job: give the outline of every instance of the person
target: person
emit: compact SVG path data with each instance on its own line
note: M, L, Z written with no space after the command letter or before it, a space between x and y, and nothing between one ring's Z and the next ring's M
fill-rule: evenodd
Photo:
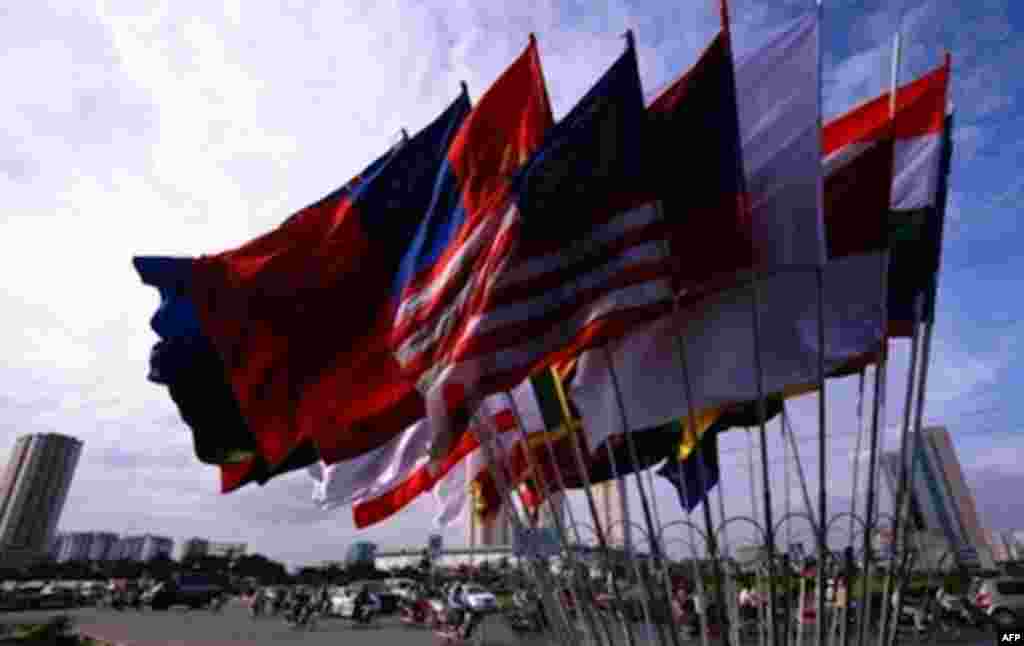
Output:
M925 629L925 622L926 610L924 606L924 599L908 591L903 595L902 610L902 615L908 616L912 618L916 630L922 633ZM898 587L893 593L892 598L892 606L894 611L900 607L900 591Z
M364 617L368 607L372 600L368 585L362 585L354 600L353 615L353 619L360 621L364 621Z

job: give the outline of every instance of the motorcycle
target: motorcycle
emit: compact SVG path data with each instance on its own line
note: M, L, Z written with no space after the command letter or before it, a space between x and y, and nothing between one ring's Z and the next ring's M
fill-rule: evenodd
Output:
M432 627L436 622L435 610L426 596L418 596L407 600L403 600L400 606L400 619L405 626L417 626Z
M249 606L249 612L251 617L256 618L263 616L266 612L267 608L267 598L262 594L258 593L252 596Z
M517 632L542 632L545 627L545 619L539 601L532 593L520 590L513 595L513 606L504 613L504 617L510 628Z
M287 625L292 628L297 630L301 629L314 630L318 622L318 610L317 605L310 600L296 600L291 606L286 614L285 620Z
M435 634L441 639L442 643L451 646L467 644L475 631L483 621L483 615L464 609L456 609L448 608L435 628Z

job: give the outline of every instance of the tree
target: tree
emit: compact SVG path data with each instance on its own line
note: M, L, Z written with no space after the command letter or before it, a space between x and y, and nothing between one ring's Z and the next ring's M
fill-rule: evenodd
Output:
M234 574L243 578L254 578L263 585L272 584L285 584L289 579L287 571L284 565L257 553L255 554L241 556L235 563Z

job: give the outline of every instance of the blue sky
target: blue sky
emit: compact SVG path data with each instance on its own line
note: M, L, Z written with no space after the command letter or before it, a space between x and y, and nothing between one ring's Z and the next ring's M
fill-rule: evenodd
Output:
M62 523L64 527L249 540L254 548L294 563L337 558L356 536L346 512L323 514L312 507L304 473L227 497L218 495L216 471L193 460L189 434L163 390L145 381L156 293L140 285L128 261L136 253L198 254L231 247L281 222L289 213L327 193L395 141L400 128L419 129L454 97L463 78L478 97L536 31L556 113L563 115L622 50L621 32L635 29L645 87L656 89L687 68L718 27L714 3L578 2L485 3L480 1L245 4L235 0L220 5L199 2L127 3L24 3L2 10L0 72L11 90L0 110L0 191L6 197L0 246L2 336L0 456L20 433L55 431L76 435L87 443ZM939 64L946 48L953 52L953 100L957 108L956 148L927 419L951 427L987 525L1009 529L1024 519L1018 458L1024 448L1024 411L1018 403L1017 335L1024 312L1015 285L1023 267L1015 211L1024 187L1017 170L1024 159L1024 120L1021 113L1024 8L1010 0L870 2L828 0L825 7L826 107L832 115L888 87L891 36L902 21L905 38L904 81ZM837 503L849 496L855 386L851 379L830 388L831 426L840 437L830 447L830 488ZM731 4L738 52L752 50L767 31L809 8L810 2L738 0ZM432 510L426 499L390 523L358 535L391 546L425 542ZM887 420L898 421L905 359L902 346L895 351ZM723 486L730 514L746 511L748 481L728 474ZM793 403L794 422L805 436L814 429L814 397ZM676 512L666 489L659 489L663 520ZM745 447L741 434L723 439L723 451ZM812 443L801 456L813 461Z

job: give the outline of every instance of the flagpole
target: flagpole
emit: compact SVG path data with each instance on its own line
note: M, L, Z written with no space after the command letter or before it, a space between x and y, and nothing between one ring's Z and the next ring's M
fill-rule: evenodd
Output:
M524 532L518 510L514 505L508 483L503 472L503 465L499 460L491 443L497 439L497 432L492 422L490 413L485 402L481 402L476 408L476 418L486 431L485 437L479 439L479 444L485 454L485 460L497 487L501 493L502 501L508 511L516 536L523 536ZM548 582L549 573L542 568L531 558L527 558L536 579L541 584L542 596L549 599L548 605L557 610L553 614L563 620L554 624L559 625L560 639L568 646L575 646L575 631L562 614L562 605L557 598L552 598L552 590L550 585L542 585Z
M859 375L856 414L858 429L853 466L853 477L849 529L849 543L851 550L855 540L857 501L859 494L859 468L861 456L864 427L863 412L866 368L862 368ZM845 582L846 590L846 599L840 616L840 633L839 638L840 646L848 646L849 633L847 620L849 615L852 587L852 580L848 575ZM850 563L844 565L847 575L851 574Z
M812 526L812 531L816 537L823 525L815 516L806 480L805 474L803 470L795 434L793 427L786 412L785 403L783 401L782 416L781 421L784 428L784 434L788 439L793 455L794 461L808 519Z
M893 549L890 558L889 571L886 576L883 599L888 599L894 584L900 585L894 578L898 555L903 554L906 548L906 537L901 534L905 501L909 501L909 478L911 472L908 468L907 459L911 419L914 407L915 386L922 368L919 364L920 330L918 311L915 306L913 314L913 323L910 354L899 452L900 468L899 483L894 507L896 513L892 536ZM884 620L880 646L886 643L889 626ZM901 598L897 603L896 612L893 617L894 623L898 623L902 602ZM918 449L915 444L914 454Z
M649 502L642 479L638 471L640 463L634 439L630 430L623 396L613 356L608 345L603 348L607 360L620 416L621 423L630 460L634 469L635 482L640 496L641 506L650 539L652 555L655 567L661 570L663 563L661 552L661 547L657 538L660 528L655 528ZM648 583L643 581L645 595L649 598L647 603L653 606L653 596ZM671 630L669 635L674 646L682 646L677 631ZM657 632L660 642L664 643L664 636L659 628ZM632 47L632 32L627 32L629 41Z
M642 575L639 560L635 557L631 538L633 529L631 523L628 519L623 519L622 526L624 539L624 543L627 559L633 563L634 574L637 578L637 583L644 587L645 595L641 600L643 611L652 630L656 629L659 635L658 641L663 643L664 639L659 628L654 625L652 612L654 597L648 582ZM613 480L608 484L624 482L625 476L620 481L616 460L609 441L605 441L605 446L612 472ZM620 491L623 505L627 504L625 499L629 495L624 486ZM639 465L633 463L633 475L639 479ZM654 640L653 634L649 633L648 640L653 646Z
M558 460L553 448L550 438L546 433L543 438L552 466L559 491L564 492L568 491L563 478ZM582 544L577 524L572 509L572 505L567 502L566 509L578 544ZM563 410L563 422L566 426L568 435L575 433L576 429L572 418ZM605 630L609 646L614 646L614 640L607 625L602 621L602 626ZM624 630L627 635L627 639L632 644L632 636L630 627L626 626ZM614 586L613 593L618 603L622 601L618 593L618 589ZM605 556L606 564L610 563L610 557L606 548L603 552ZM595 526L598 518L594 517ZM595 533L600 530L596 526ZM591 509L593 515L593 505Z
M818 449L818 547L816 633L816 646L825 646L827 637L825 617L825 583L826 577L825 566L827 550L827 501L826 480L827 458L827 415L825 357L826 353L825 310L825 266L821 265L816 270L818 310L818 396L819 434ZM823 131L823 51L820 43L822 26L824 19L824 7L823 0L817 0L818 22L817 72L818 76L818 126L819 132ZM823 192L819 183L818 204L818 213L823 217L824 211Z
M570 428L569 434L577 467L584 484L583 490L594 522L594 529L605 560L606 569L612 573L611 580L611 587L616 604L619 608L623 607L623 597L616 578L609 545L593 495L592 486L586 461L575 428ZM555 388L563 414L567 420L571 417L567 398L559 380L555 380ZM637 646L631 623L623 619L624 630L627 641L627 646Z
M677 475L685 502L684 508L687 518L687 524L691 549L693 556L694 585L698 596L705 601L709 597L704 593L703 576L703 568L698 566L695 545L694 527L691 522L692 510L689 504L691 500L682 461L676 454ZM691 431L681 430L681 440L686 437L687 432L694 434L696 445L693 451L700 451L699 438L696 438L695 424L692 419L693 415L693 406L689 391L688 371L684 368L684 387L687 392L687 407L690 412ZM702 646L709 646L708 626L705 617L697 612L698 627L701 636ZM705 513L705 521L708 526L708 531L714 531L710 525L709 514ZM708 538L709 543L706 547L710 556L710 542L714 538ZM702 487L706 487L703 481L703 471L699 470L702 481ZM677 334L677 344L681 344L681 336ZM697 607L695 603L695 611Z
M919 381L913 433L915 442L915 447L911 455L909 488L912 484L913 475L915 471L919 453L922 453L921 439L928 373L930 364L931 345L934 327L934 308L937 297L938 272L941 266L941 256L948 187L936 196L941 202L936 204L939 219L938 260L930 282L915 309L914 314L916 319L922 308L927 307L930 314L925 318L921 364L921 372ZM943 132L943 147L940 170L940 181L948 185L948 176L950 172L951 140L952 117L949 117L944 125ZM898 510L897 524L905 523L908 515L911 495L908 489L902 501L902 508ZM898 583L901 591L909 577L905 565ZM907 531L903 531L904 552L906 543ZM951 63L949 53L946 57L947 68ZM929 294L932 301L929 306L927 297ZM918 333L919 323L913 332ZM902 592L899 600L902 605Z
M687 416L688 432L694 443L693 453L698 461L698 473L700 478L703 498L701 504L707 538L708 557L712 562L713 576L717 581L722 581L718 552L716 531L708 502L708 493L701 444L702 435L697 429L697 403L694 395L688 363L685 334L676 329L674 337L679 357L679 362L688 414ZM703 646L707 646L707 630L710 624L710 617L704 615L697 617L704 643ZM686 480L681 460L677 460L679 478L688 502L690 498L686 488ZM673 305L673 315L675 322L681 322L683 318L679 299L675 298ZM656 201L655 207L659 219L665 221L662 202ZM724 606L724 594L719 584L717 598L719 608ZM706 611L710 605L708 595L701 593ZM701 571L698 584L703 590L703 572ZM666 252L671 256L671 250L666 242ZM724 14L723 2L723 21L728 24ZM611 354L607 360L612 361ZM687 509L688 517L691 510Z
M876 483L876 474L878 466L878 440L881 403L887 383L888 339L888 270L890 254L887 243L887 250L882 254L881 293L883 308L883 330L881 351L876 367L875 387L872 410L872 429L870 447L868 486L866 505L867 516L863 550L864 556L864 578L862 584L862 600L868 599L869 581L872 575L872 564L873 558L871 540L877 521L877 514L875 509ZM894 37L890 94L890 121L895 117L901 49L900 33L898 28ZM865 646L867 639L867 621L862 621L858 645ZM883 634L889 604L883 599L882 608Z
M549 484L545 475L538 467L534 459L533 452L518 406L513 396L506 391L505 395L515 417L527 463L530 470L540 482L541 489L546 493L545 498L561 543L566 547L567 557L572 573L572 584L569 588L574 603L590 631L592 640L595 645L601 644L600 635L588 608L584 606L576 589L576 584L589 585L589 581L583 582L577 581L577 561L574 547L570 542L561 517L553 497L557 492ZM613 642L609 642L609 646L613 646ZM577 544L580 542L577 535Z

